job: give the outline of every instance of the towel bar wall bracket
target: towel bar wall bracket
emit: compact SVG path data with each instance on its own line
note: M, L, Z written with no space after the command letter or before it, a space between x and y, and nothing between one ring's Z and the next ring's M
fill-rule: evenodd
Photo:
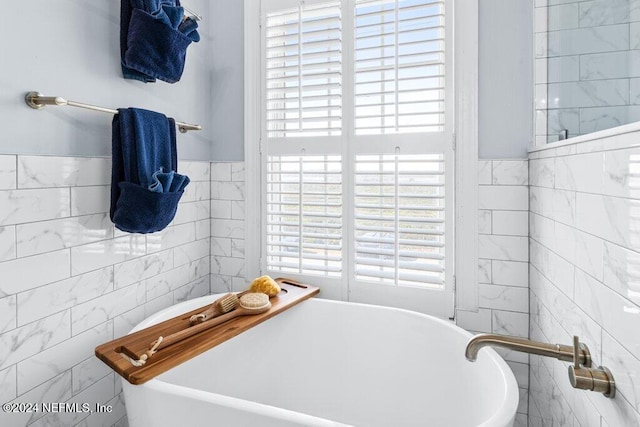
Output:
M25 94L25 101L28 106L34 109L41 109L48 105L64 106L64 105L87 109L102 112L114 114L118 114L117 110L78 102L65 99L61 97L47 97L36 91L32 91ZM190 130L201 130L203 126L199 125L175 121L176 125L181 133L185 133Z

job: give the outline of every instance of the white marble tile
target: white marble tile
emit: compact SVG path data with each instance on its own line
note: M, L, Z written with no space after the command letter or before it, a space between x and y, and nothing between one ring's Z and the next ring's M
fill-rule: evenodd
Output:
M548 48L548 32L542 33L536 33L534 36L534 46L535 58L544 58L548 57L549 53Z
M180 173L187 175L191 181L210 181L211 175L211 162L193 161L181 161L179 164L179 169Z
M492 223L491 219L492 215L492 210L478 210L478 234L492 234Z
M244 259L245 253L245 240L243 239L232 239L232 243L231 246L232 251L231 256L233 257L240 258Z
M97 241L113 238L114 228L107 213L83 216L16 225L17 255L21 257L67 248Z
M173 268L173 250L165 250L160 252L123 262L114 266L114 284L116 290L167 271Z
M33 389L14 400L14 402L26 403L27 402L64 402L72 396L72 391L71 384L72 380L70 371L67 371ZM0 414L0 423L9 426L21 426L30 424L42 417L43 412L32 413L8 414L4 413Z
M481 283L492 283L492 260L488 259L478 259L478 281Z
M191 242L191 241L195 240L195 223L188 223L170 227L155 233L147 234L147 253L156 252L168 249Z
M194 193L193 200L196 201L209 200L211 197L211 183L208 181L204 181L202 182L194 182L189 185L188 191Z
M184 286L177 289L173 292L174 304L184 301L203 296L208 295L210 291L210 285L208 275Z
M635 252L609 242L604 242L604 266L603 283L610 288L636 304L640 306L640 253Z
M528 313L497 310L492 310L492 333L528 338L529 328L529 317Z
M3 333L12 329L16 328L17 324L17 314L16 310L17 304L17 297L14 295L6 297L0 299L0 333Z
M623 106L585 108L580 110L580 134L586 134L604 130L640 120L640 106L636 105L625 105ZM636 96L638 87L630 85L630 96ZM635 83L635 78L630 80ZM633 104L633 98L630 98L630 99Z
M211 294L220 293L230 292L233 290L231 277L217 274L211 276L210 282Z
M244 221L239 220L213 219L211 219L211 227L212 237L240 238L241 239L245 237L245 225Z
M231 163L225 162L211 162L211 181L232 181Z
M124 398L122 394L119 394L108 402L106 403L113 408L111 412L94 412L75 426L77 427L112 426L123 418L125 414Z
M497 161L493 161L492 185L528 185L528 160L511 160Z
M534 84L544 84L548 82L548 63L547 58L536 58L534 61L534 68L535 66L534 75ZM537 130L535 134L538 134ZM534 103L535 106L535 100Z
M228 238L224 238L212 237L211 240L211 248L210 252L212 256L219 256L232 257L232 250L231 243L232 239Z
M211 234L211 222L209 218L204 219L196 221L195 224L196 240L200 240L208 238Z
M534 33L543 33L548 31L548 7L536 7L534 10Z
M456 310L456 324L460 327L470 331L489 333L491 332L492 318L490 309L484 309L480 308L477 312L466 311L460 310Z
M74 275L80 274L129 260L146 254L146 240L144 235L127 234L125 236L112 239L79 246L71 248L71 270Z
M478 185L492 185L492 160L478 160Z
M630 25L630 48L633 49L639 49L640 47L640 22L631 22Z
M594 171L602 171L604 166L604 153L591 153L576 156L558 157L555 163L555 186L557 189L579 191L602 194L602 173L594 173Z
M211 217L218 219L232 219L232 201L220 200L211 200Z
M42 156L28 156L20 155L18 159L18 188L68 187L106 185L110 184L111 164L111 159L98 157L64 157Z
M209 256L192 262L185 266L187 273L187 282L192 282L207 276L211 273L211 266Z
M479 284L479 303L480 307L501 310L511 310L526 313L528 310L528 290L524 288L506 286Z
M518 262L495 260L491 260L492 268L492 278L491 283L499 285L515 286L520 287L528 287L528 270L529 264L526 262Z
M17 388L16 377L16 365L12 365L12 366L0 371L0 401L5 402L11 401L17 396L16 392Z
M579 229L625 247L638 251L640 250L640 240L638 236L640 229L640 201L637 200L580 193L576 194L576 224Z
M17 254L16 245L16 235L15 226L8 226L4 227L0 227L0 262L15 259Z
M228 276L244 276L245 267L245 263L243 259L229 257L215 256L211 256L211 273L216 274L220 274Z
M18 294L17 299L19 307L18 312L18 324L23 325L69 308L109 292L113 291L113 267L107 267L102 269L49 284Z
M92 355L96 346L113 339L111 324L105 323L62 342L18 363L17 367L18 385L18 393L21 394L38 385L70 369L74 366Z
M579 72L579 67L580 63L578 54L571 56L563 56L550 58L546 58L547 64L547 79L549 83L553 83L575 81L579 81L580 77Z
M554 170L555 159L537 159L529 161L529 182L531 186L553 188L555 183Z
M548 83L547 90L548 108L582 108L604 106L627 105L630 99L629 90L629 81L626 79L616 79L612 80L599 80L572 82L556 83Z
M546 49L547 56L562 56L595 53L599 52L616 51L628 49L629 43L629 36L628 25L620 24L622 25L613 25L583 28L557 31L548 33ZM545 53L542 49L540 53Z
M600 239L589 234L583 232L579 230L575 230L573 236L575 243L575 255L573 261L575 265L594 277L599 280L603 280L603 274L604 242Z
M138 324L145 319L145 315L144 306L138 306L138 307L117 316L113 320L113 332L114 338L122 337L127 334Z
M197 202L188 202L184 203L179 203L177 211L175 216L169 226L184 224L190 222L196 221L197 215Z
M553 211L554 205L553 194L554 190L550 188L531 186L529 193L529 200L530 212L536 214L550 218L553 217L554 212Z
M68 188L53 189L42 189L12 190L0 191L0 225L7 225L46 220L70 216L70 193Z
M187 264L174 269L150 278L145 281L146 291L146 298L148 302L163 295L167 294L181 286L185 285L189 282L191 266Z
M539 270L556 286L566 294L572 296L573 294L573 278L575 267L569 262L544 246L532 241L530 246L531 252L531 264Z
M492 233L499 235L524 236L528 236L529 213L526 211L506 211L494 210L492 213Z
M552 31L572 29L579 27L579 8L577 3L570 3L569 4L557 5L548 7L548 30Z
M231 163L231 173L232 181L240 181L244 182L246 180L245 171L245 163L243 162L235 162Z
M210 255L209 239L197 240L178 247L174 248L174 266L177 267L183 265Z
M92 355L92 356L74 366L72 369L72 381L73 393L76 394L102 379L113 372L111 368L99 359ZM121 335L114 335L114 337L118 337Z
M71 187L71 215L74 216L86 215L102 213L107 213L110 209L110 186L91 186L89 187Z
M40 352L70 337L71 333L70 316L70 311L67 310L10 331L0 334L0 369L3 369L13 364Z
M10 190L16 188L17 177L16 166L16 156L10 155L0 155L0 190Z
M640 350L640 336L637 332L637 326L640 322L640 308L593 278L585 274L580 274L578 269L575 281L576 291L575 300L578 305L582 309L608 333L619 342L623 342L626 348L636 355Z
M245 182L212 182L211 187L211 199L232 200L245 200Z
M232 201L231 204L232 213L231 218L237 220L245 220L245 201L243 200L241 201Z
M615 373L616 391L620 393L636 408L640 407L640 361L623 346L607 333L603 333L603 346L602 365L605 366Z
M76 404L81 405L86 402L91 402L92 410L95 411L95 405L98 404L106 405L114 396L113 373L99 380L68 400L67 403L70 405ZM65 412L51 413L47 414L36 423L32 424L35 427L54 425L75 426L82 422L86 422L86 419L91 416L91 412L73 411Z
M490 186L480 185L479 190L478 207L481 209L504 210L518 210L527 211L529 202L528 188L525 186Z
M211 218L211 210L210 206L211 201L209 200L205 200L201 201L195 202L196 208L196 221L207 219Z
M0 276L2 279L0 282L0 297L26 291L48 283L66 278L70 276L70 255L68 250L61 250L63 251L52 252L25 258L20 258L10 261L0 263Z
M640 77L640 51L626 50L627 51L597 53L599 54L583 55L580 58L580 80L605 79L614 79L636 77Z
M560 190L552 190L552 214L544 213L543 214L551 217L556 221L568 225L575 225L576 194L572 191Z
M604 155L604 194L612 196L636 198L640 198L640 148L632 148L632 149L609 151L605 152Z
M630 19L630 0L592 0L579 3L580 7L579 13L580 17L579 23L581 27L591 27L616 24L628 23Z
M173 293L168 293L152 300L144 304L144 317L146 318L156 313L161 310L174 305Z
M74 336L82 332L104 323L113 318L138 306L144 304L146 297L146 291L144 282L142 282L105 294L97 298L75 306L71 309L72 315L72 332Z
M579 132L581 123L580 121L581 115L581 110L578 108L565 108L559 109L549 110L547 114L547 128L545 134L558 135L565 130L569 131L570 135Z
M512 236L479 235L479 258L492 259L511 261L528 261L528 237Z

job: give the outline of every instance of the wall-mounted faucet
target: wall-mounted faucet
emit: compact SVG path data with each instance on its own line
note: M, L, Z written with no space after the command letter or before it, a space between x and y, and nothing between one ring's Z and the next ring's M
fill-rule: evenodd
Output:
M468 342L465 352L465 356L469 361L474 362L480 349L486 346L493 346L506 348L515 351L555 358L560 360L573 362L573 366L569 366L569 377L571 385L575 388L599 392L610 398L615 397L615 382L610 371L605 367L592 368L592 360L588 347L580 342L578 337L574 336L573 346L544 343L521 338L494 334L480 334L475 336Z

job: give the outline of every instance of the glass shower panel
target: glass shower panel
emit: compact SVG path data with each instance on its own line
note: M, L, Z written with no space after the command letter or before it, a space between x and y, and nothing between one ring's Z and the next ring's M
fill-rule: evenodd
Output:
M552 142L622 125L640 120L640 0L588 0L582 1L550 0L544 2L535 2L537 6L542 3L549 4L535 8L536 74L536 145Z

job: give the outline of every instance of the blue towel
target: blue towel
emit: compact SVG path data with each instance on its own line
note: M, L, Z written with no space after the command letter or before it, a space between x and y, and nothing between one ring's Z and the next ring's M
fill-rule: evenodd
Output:
M197 22L192 18L184 19L184 11L178 0L121 0L120 31L120 47L123 77L130 79L134 79L146 82L153 82L158 79L171 83L179 81L183 72L186 58L186 50L190 43L199 41L199 35L197 31Z
M190 181L188 177L177 173L177 158L175 121L159 113L140 109L119 109L112 122L112 166L110 218L117 228L123 231L135 233L150 233L164 229L174 218L178 204L186 186Z

